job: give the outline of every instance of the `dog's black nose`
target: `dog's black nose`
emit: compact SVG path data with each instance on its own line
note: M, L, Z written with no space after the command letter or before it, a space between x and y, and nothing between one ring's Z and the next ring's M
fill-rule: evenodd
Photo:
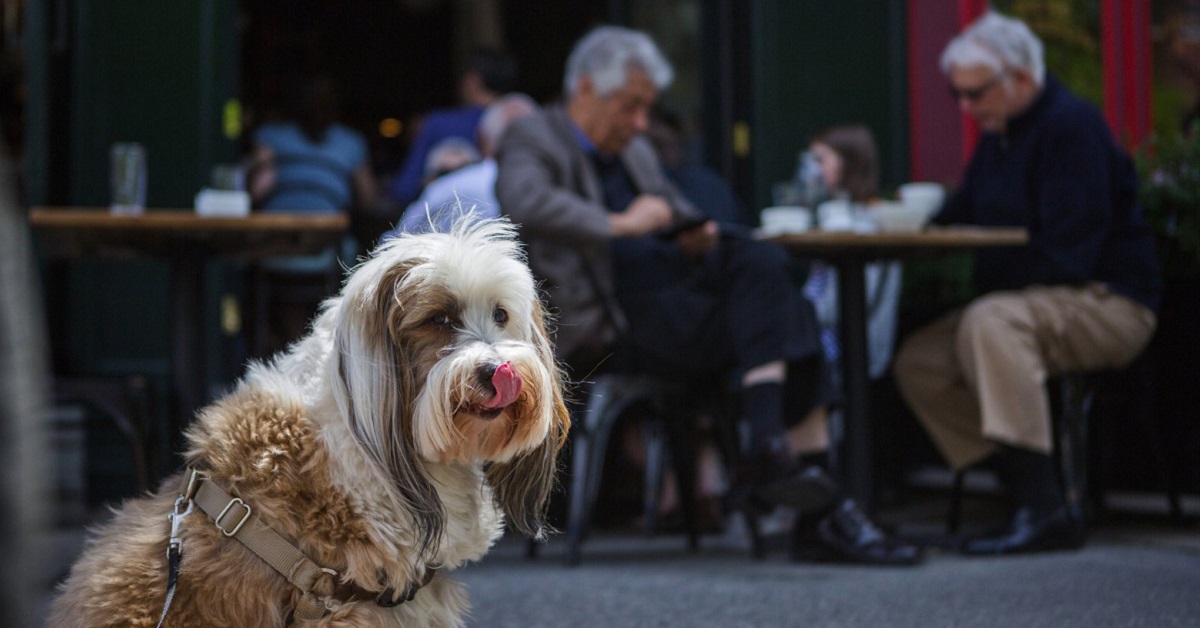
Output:
M500 365L497 363L488 363L477 367L476 371L478 379L483 386L485 391L493 393L495 392L494 386L492 382L495 372Z

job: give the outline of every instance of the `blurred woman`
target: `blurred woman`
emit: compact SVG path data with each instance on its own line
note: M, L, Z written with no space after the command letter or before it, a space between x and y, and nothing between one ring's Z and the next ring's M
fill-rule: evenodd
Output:
M846 199L855 204L868 205L879 200L878 150L871 132L866 126L856 124L831 127L817 134L810 143L809 150L817 160L824 185L833 197ZM894 348L899 296L901 285L901 265L897 262L867 264L866 271L868 318L868 351L869 371L871 378L880 378L887 368ZM840 356L838 341L838 300L836 271L827 265L814 263L804 292L814 303L822 328L822 341L829 363L837 362Z

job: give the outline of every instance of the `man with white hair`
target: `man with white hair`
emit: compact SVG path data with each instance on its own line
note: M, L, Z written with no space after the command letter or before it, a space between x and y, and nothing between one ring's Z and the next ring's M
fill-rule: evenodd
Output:
M477 139L484 159L436 178L428 184L417 199L407 207L396 228L384 236L384 240L399 232L418 233L429 231L445 231L461 213L470 212L478 218L490 218L500 214L494 191L497 169L494 155L503 134L512 123L538 110L538 104L530 97L522 93L512 93L502 97L488 106L480 120L477 130Z
M576 377L586 376L599 364L626 361L642 371L689 381L724 381L732 372L740 375L741 414L748 429L736 481L757 503L794 507L803 514L806 555L847 562L914 564L921 558L918 548L894 540L878 529L820 468L828 441L821 418L829 400L814 311L792 280L787 253L774 246L747 238L723 237L717 223L702 214L668 181L644 133L658 93L670 83L674 71L648 35L624 28L600 27L579 40L568 59L564 82L565 103L515 123L500 145L496 194L503 212L511 216L527 246L531 268L543 281L551 306L558 312L556 349ZM819 424L821 448L802 460L788 447L787 425Z
M983 132L961 185L934 220L941 224L968 224L1027 228L1029 245L977 253L973 280L983 296L912 334L898 352L894 368L900 390L945 459L958 470L993 456L1002 481L1011 489L1015 509L1006 529L998 535L966 541L962 549L969 554L996 554L1078 548L1085 541L1081 513L1067 506L1052 456L1050 404L1045 385L1047 378L1067 372L1117 368L1132 361L1148 342L1155 328L1161 283L1152 237L1136 202L1137 177L1129 158L1116 144L1103 118L1095 108L1073 95L1044 70L1041 43L1023 22L988 12L949 43L940 62L961 109L977 120Z

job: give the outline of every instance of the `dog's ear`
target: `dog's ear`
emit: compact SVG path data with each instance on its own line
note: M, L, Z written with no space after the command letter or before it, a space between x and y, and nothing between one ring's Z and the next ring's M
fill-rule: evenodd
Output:
M333 386L339 409L358 443L389 481L385 487L412 516L421 535L419 551L423 555L440 543L444 528L445 513L436 490L427 477L423 461L416 450L412 429L412 410L417 391L415 360L399 347L395 338L396 316L402 316L403 305L395 288L407 267L397 267L380 278L372 293L364 295L347 295L343 300L335 334L337 351L337 374Z
M565 443L570 429L570 416L564 400L564 378L556 360L546 329L546 314L540 303L535 300L532 317L535 330L533 342L539 356L550 375L550 403L545 405L549 427L545 440L535 448L509 461L490 465L487 470L487 478L494 491L495 497L505 514L508 524L521 533L537 539L543 538L546 531L546 514L558 467L558 454Z

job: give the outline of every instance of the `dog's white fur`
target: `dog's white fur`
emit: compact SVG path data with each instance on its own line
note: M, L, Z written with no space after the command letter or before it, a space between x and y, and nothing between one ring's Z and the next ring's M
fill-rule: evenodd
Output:
M309 334L269 364L254 365L235 391L205 409L189 431L188 464L209 473L213 481L250 504L269 526L289 538L316 563L337 570L340 579L371 591L402 590L435 567L436 575L411 601L389 609L365 601L343 604L322 620L297 626L459 626L468 607L462 587L445 576L447 571L483 556L505 524L527 534L539 536L558 456L569 426L560 375L546 334L543 309L510 224L500 220L475 222L468 217L447 233L399 237L384 244L354 270L339 295L325 303ZM111 522L96 531L53 605L49 626L155 625L161 610L166 586L167 516L178 493L179 476L166 480L156 494L125 503ZM221 537L211 520L198 509L182 521L182 568L166 626L282 626L300 592L237 541ZM510 405L496 409L490 370L507 361L520 376L521 392ZM327 577L318 593L328 594L334 582Z

